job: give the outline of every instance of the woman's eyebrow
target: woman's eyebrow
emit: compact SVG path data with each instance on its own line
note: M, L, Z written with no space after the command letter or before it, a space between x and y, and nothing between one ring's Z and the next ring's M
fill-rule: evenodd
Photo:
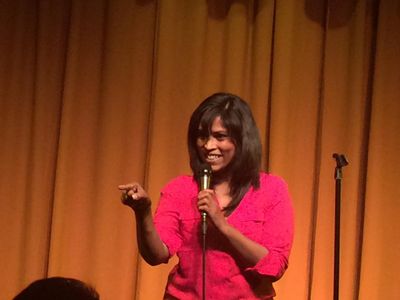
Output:
M218 130L214 131L211 131L211 134L228 134L228 131L226 130Z

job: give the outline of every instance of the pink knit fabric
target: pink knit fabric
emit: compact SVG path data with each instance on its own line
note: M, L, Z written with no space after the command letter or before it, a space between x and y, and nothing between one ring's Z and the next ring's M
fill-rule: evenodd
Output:
M237 255L225 237L209 224L207 234L206 271L206 299L271 299L275 294L271 283L280 278L286 269L293 238L293 211L286 183L279 177L260 172L260 188L255 190L251 187L238 206L227 219L229 223L249 238L266 247L270 252L254 266L247 266ZM179 262L170 273L165 294L165 299L202 299L202 249L201 220L197 205L198 187L191 176L181 176L174 179L163 188L154 221L161 238L168 248L171 256L177 254Z

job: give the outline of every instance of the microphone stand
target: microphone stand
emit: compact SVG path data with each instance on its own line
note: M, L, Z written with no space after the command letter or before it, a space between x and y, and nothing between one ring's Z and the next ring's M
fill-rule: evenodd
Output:
M201 212L202 240L202 299L205 300L206 298L206 245L207 223L207 213L203 211ZM205 190L210 188L211 176L211 168L208 164L204 164L201 169L200 184L200 190Z
M349 165L344 155L335 153L334 152L333 157L336 161L335 174L334 172L335 184L335 228L334 251L334 285L333 300L339 300L339 276L340 254L340 222L341 200L341 189L342 171L342 167Z
M206 299L205 294L206 296L206 243L207 223L207 214L204 212L201 213L202 221L202 299L204 300Z

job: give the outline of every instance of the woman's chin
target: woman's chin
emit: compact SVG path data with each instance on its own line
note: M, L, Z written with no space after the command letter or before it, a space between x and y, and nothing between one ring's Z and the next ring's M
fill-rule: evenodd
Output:
M211 169L213 173L217 173L223 170L223 167L220 166L215 164L210 164Z
M212 174L212 178L222 180L226 179L230 177L229 174L230 173L228 168L223 167L219 166L213 166L211 165Z

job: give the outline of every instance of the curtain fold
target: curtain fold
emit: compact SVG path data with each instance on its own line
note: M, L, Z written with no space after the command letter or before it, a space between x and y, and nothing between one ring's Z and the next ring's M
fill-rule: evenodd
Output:
M170 269L176 264L176 257L166 265L150 267L140 258L137 248L134 216L119 200L118 184L138 181L147 189L156 208L160 188L176 175L190 173L186 143L186 130L191 113L204 98L215 92L226 91L238 94L249 102L260 130L263 146L263 168L282 177L288 182L295 210L295 239L288 270L282 279L276 283L277 299L329 299L333 294L334 190L334 153L345 153L350 163L343 171L340 285L340 299L396 299L400 297L396 279L400 236L397 221L400 211L397 201L399 197L400 106L398 85L400 81L400 1L323 1L311 0L297 1L263 0L241 1L130 0L75 1L69 0L13 1L0 1L0 255L2 262L0 289L3 298L10 299L33 280L49 276L69 276L89 282L99 291L102 299L161 299Z

